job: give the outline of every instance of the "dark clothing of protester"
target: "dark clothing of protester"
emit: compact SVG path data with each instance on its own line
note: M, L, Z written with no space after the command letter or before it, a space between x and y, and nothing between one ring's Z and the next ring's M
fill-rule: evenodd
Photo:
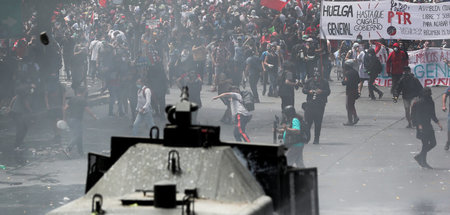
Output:
M359 75L357 70L352 69L347 69L349 70L345 73L346 93L346 107L347 111L348 123L354 123L357 119L358 118L355 106L355 102L358 97L358 85L360 81Z
M424 131L421 138L422 146L420 154L419 152L419 157L422 157L422 160L426 161L427 153L433 149L436 145L436 140L434 131Z
M268 95L271 96L277 96L278 93L277 88L277 80L278 66L279 68L278 61L278 55L275 53L268 52L267 55L267 63L272 65L274 65L270 67L266 65L266 71L268 75L269 81L269 90Z
M435 112L435 106L434 102L431 97L427 97L421 98L413 105L412 115L413 123L416 127L417 131L417 138L421 139L422 145L422 149L420 153L416 156L420 165L420 162L427 165L426 161L427 153L436 146L436 141L435 137L434 130L431 124L431 120L437 123L438 121ZM421 125L423 129L419 129L419 125Z
M378 89L375 85L375 81L378 76L378 74L374 73L369 73L369 80L368 85L369 93L369 97L373 99L374 97L375 99L374 92L375 91L379 96L383 94L381 90Z
M235 117L235 124L234 131L233 133L236 141L239 141L250 142L250 140L246 132L246 127L247 123L251 120L252 116L246 116L238 113Z
M346 95L349 96L357 96L358 94L358 85L360 81L359 75L357 71L353 69L349 69L350 70L345 73L346 82L345 80L346 90Z
M317 80L317 81L313 79L309 79L305 84L302 90L303 94L307 94L307 102L318 103L323 104L327 103L327 98L330 94L330 90L329 83L326 81L322 79ZM309 93L310 90L317 90L319 89L323 91L321 92L323 93L314 95Z
M369 92L369 96L371 99L375 99L374 91L380 96L382 96L382 91L377 88L374 83L376 79L381 72L382 66L381 68L381 63L375 53L374 49L369 49L367 53L364 56L364 66L369 76L368 86Z
M149 85L152 92L152 103L153 111L154 109L156 115L162 117L163 119L165 115L166 99L167 85L168 83L166 75L163 69L163 66L161 62L158 62L157 64L151 65L148 71L148 75Z
M69 36L65 36L67 37L64 37L62 45L63 47L63 54L64 66L64 70L68 79L71 79L71 75L72 67L76 67L81 65L79 65L73 64L73 60L75 41Z
M118 111L120 116L124 115L123 114L123 99L121 99L122 88L120 79L122 74L124 70L127 70L122 66L126 65L126 62L123 62L121 58L119 56L115 56L114 59L114 65L109 76L109 78L107 84L109 91L110 95L109 100L109 115L112 116L113 114L113 107L117 100L118 104Z
M23 144L24 137L25 138L28 131L30 116L30 111L28 108L30 104L30 96L29 92L30 88L25 85L21 86L16 89L16 98L12 106L11 111L16 127L15 146L19 146Z
M246 63L248 70L249 82L250 88L255 99L255 101L258 101L259 103L259 95L257 89L257 84L260 77L260 75L262 71L262 67L260 59L256 56L251 56L246 59Z
M286 106L290 105L294 106L295 98L295 90L294 86L293 86L286 84L286 81L292 82L296 82L295 76L294 78L294 73L290 71L283 71L282 75L281 76L281 81L279 84L279 95L281 98L281 111L282 109L283 111Z
M306 77L306 65L305 58L307 50L305 45L303 43L299 43L299 44L294 45L292 53L292 58L295 65L296 72L295 73L297 79L304 81Z
M329 59L329 54L326 42L323 42L321 47L322 51L319 55L318 58L319 58L317 61L317 67L318 67L320 72L323 74L323 78L326 80L329 80L330 78L331 66L332 68L331 62Z
M415 113L413 117L413 121L414 125L422 125L423 131L427 130L432 131L434 132L433 128L431 124L431 120L432 120L437 123L439 121L438 120L435 113L435 106L434 102L431 97L427 98L421 98L415 103L413 108Z
M242 76L245 66L245 60L246 60L243 53L243 47L237 46L236 45L235 49L233 61L234 67L234 71L232 74L233 83L235 86L239 86L242 80Z
M304 108L305 110L305 119L309 128L305 129L311 129L313 122L315 128L314 139L314 143L318 143L320 138L321 126L325 108L327 102L327 98L330 94L330 90L328 82L322 79L317 80L309 79L305 84L302 90L303 94L307 94L307 101ZM323 92L319 94L315 93L308 93L312 90L316 91L320 89Z
M262 70L261 62L259 58L256 56L251 56L247 58L245 63L248 67L249 76L259 76Z
M398 85L399 82L402 76L402 74L392 74L392 79L391 94L393 94L397 91Z
M320 137L321 129L322 122L325 108L325 104L314 104L316 105L312 105L305 108L305 118L308 127L304 129L310 130L313 124L314 124L314 142L318 142Z
M72 83L72 87L75 91L80 86L82 82L86 80L87 62L86 63L87 55L87 48L79 44L77 44L74 49L75 52L80 52L78 53L73 55L73 59L72 60L73 66L71 67Z
M419 80L411 73L404 73L398 84L398 86L395 92L394 91L394 96L398 97L401 93L403 98L404 99L412 99L418 96L422 90L422 86Z

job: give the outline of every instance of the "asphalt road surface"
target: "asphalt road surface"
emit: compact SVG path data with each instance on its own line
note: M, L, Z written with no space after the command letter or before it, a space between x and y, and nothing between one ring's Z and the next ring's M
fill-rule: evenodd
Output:
M404 117L402 100L395 104L391 100L388 88L381 88L385 94L384 99L373 101L369 100L367 87L364 87L362 97L357 101L356 106L360 120L356 126L346 127L341 124L346 121L345 98L344 86L336 82L330 82L331 92L324 116L322 134L319 145L306 144L304 152L304 162L307 167L317 167L319 174L319 205L321 214L450 214L450 152L444 151L447 125L447 113L440 111L441 103L440 97L445 87L433 87L433 94L436 104L436 113L444 127L444 131L436 131L437 145L428 155L428 162L434 169L422 169L412 157L420 150L421 145L419 140L415 138L415 130L405 128L407 124ZM86 156L69 158L62 152L68 142L68 134L63 134L62 145L52 142L52 131L47 122L33 122L24 147L20 152L10 149L13 143L15 130L10 119L0 115L0 163L6 167L0 170L0 214L43 214L83 195L87 167ZM131 136L130 117L109 117L106 104L101 103L106 99L101 97L92 102L94 111L100 119L96 121L87 116L85 118L84 149L89 151L108 155L110 136ZM257 104L252 119L247 127L247 132L253 142L272 143L272 124L275 114L280 115L280 98L261 96L261 103ZM199 120L201 124L222 126L221 133L221 140L234 140L231 125L224 125L219 122L225 107L220 101L211 101L216 94L209 91L210 87L205 85L202 92L203 106L199 113ZM179 100L180 90L172 88L167 98L167 104L174 104ZM295 108L299 110L306 97L297 90ZM98 89L94 86L89 90L92 92ZM165 121L159 120L159 126L163 125Z

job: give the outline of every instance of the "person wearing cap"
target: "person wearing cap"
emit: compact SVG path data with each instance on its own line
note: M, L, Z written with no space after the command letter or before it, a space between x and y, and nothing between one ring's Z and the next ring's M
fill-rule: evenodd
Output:
M355 60L350 59L345 61L343 65L344 77L343 84L345 84L346 88L346 105L348 121L342 125L346 126L352 126L356 124L359 120L359 118L356 111L355 104L356 99L359 97L358 89L358 85L360 81L360 77L358 73L357 68L358 63Z
M411 70L409 66L405 66L403 69L404 72L398 84L398 86L395 92L394 93L394 101L395 103L401 93L405 110L405 116L408 122L407 128L412 128L411 114L410 114L412 102L419 96L420 92L423 88L420 82L411 72Z
M326 104L327 102L327 98L330 94L330 89L328 81L323 80L319 72L314 72L314 78L308 79L303 87L302 92L307 95L306 102L302 104L302 107L305 111L305 119L308 126L307 130L311 129L313 122L315 128L313 144L319 144L319 140L320 136L322 121Z
M390 76L392 76L392 83L391 92L393 95L395 91L402 76L403 72L403 68L408 65L408 58L404 51L400 50L399 44L394 42L393 47L394 51L390 53L387 59L386 64L386 73Z
M283 123L280 129L277 129L277 132L283 134L283 142L285 146L288 150L285 157L294 159L288 159L288 164L294 167L300 168L304 168L303 153L304 143L300 142L294 136L298 136L301 130L305 126L301 124L303 117L297 113L293 105L288 105L282 110L283 116L287 123Z

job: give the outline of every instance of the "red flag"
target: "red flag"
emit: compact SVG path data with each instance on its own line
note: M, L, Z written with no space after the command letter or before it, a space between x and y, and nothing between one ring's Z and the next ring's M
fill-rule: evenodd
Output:
M108 0L98 0L99 5L102 7L106 7L107 1Z
M261 0L260 4L268 8L274 9L278 11L283 11L281 10L285 7L289 0Z

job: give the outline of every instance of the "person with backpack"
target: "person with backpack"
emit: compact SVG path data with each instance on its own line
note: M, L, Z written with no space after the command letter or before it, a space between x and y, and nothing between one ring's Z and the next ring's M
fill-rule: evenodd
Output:
M277 132L283 134L283 142L286 148L288 149L286 153L286 158L293 158L292 160L288 159L289 165L299 168L304 168L303 156L303 152L304 144L305 140L302 140L301 135L304 130L302 130L305 126L305 124L302 116L296 113L296 111L293 105L289 105L283 108L283 116L285 119L286 123L282 125L281 129L277 129Z
M398 86L395 92L394 93L394 102L396 102L400 94L402 94L403 101L405 110L405 116L408 122L407 128L412 128L412 124L410 111L411 109L411 105L414 99L418 97L423 87L422 86L419 80L411 73L411 69L408 65L403 68L404 73L402 77L399 82Z
M374 91L378 93L378 97L380 100L383 96L383 92L376 87L374 83L379 74L381 73L382 69L382 65L380 61L376 55L374 48L370 48L364 57L364 63L365 69L369 76L368 86L369 92L369 96L372 100L376 100L374 93Z
M155 125L153 119L153 112L151 104L151 98L152 94L150 88L149 88L143 84L145 83L141 79L137 79L136 84L137 89L138 87L137 96L137 104L136 109L137 113L136 118L133 124L133 129L132 129L134 137L135 136L137 136L139 128L139 124L140 125L142 121L145 121L149 127L150 128L151 128Z
M250 142L250 139L246 132L246 126L251 119L253 115L245 108L242 96L241 96L239 87L233 86L230 92L226 92L212 98L216 100L220 98L224 98L229 100L230 102L231 114L234 120L235 127L234 128L234 136L236 141Z
M416 137L421 140L422 144L422 148L421 152L413 157L418 163L421 167L432 169L432 167L426 162L427 153L436 146L436 140L434 130L431 124L432 119L440 128L442 130L442 126L436 116L435 111L435 106L432 96L431 98L432 93L431 88L425 86L420 93L418 101L413 104L411 112L413 126L416 126Z

